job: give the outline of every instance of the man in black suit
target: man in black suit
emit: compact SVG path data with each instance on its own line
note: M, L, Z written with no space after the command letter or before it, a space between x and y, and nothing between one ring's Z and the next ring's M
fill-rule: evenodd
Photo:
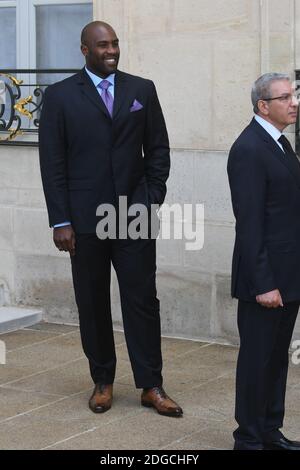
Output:
M234 433L236 450L272 449L277 450L300 450L300 443L287 440L279 430L283 426L285 393L288 367L288 351L299 307L300 295L300 164L288 140L282 133L287 126L296 122L298 103L291 81L286 74L264 74L255 83L252 90L252 100L255 116L233 145L229 153L228 170L233 209L236 220L236 237L233 256L232 277L232 296L238 298L238 325L240 337L240 348L237 367L236 394L236 418L238 426Z
M177 417L182 416L182 409L167 396L162 386L162 367L159 304L156 294L156 255L154 238L125 239L121 237L101 239L96 236L97 207L103 204L111 204L122 218L117 199L121 196L127 197L128 205L139 203L149 209L152 204L159 205L164 201L170 164L168 137L164 119L153 82L117 70L119 58L119 41L113 28L105 23L96 21L89 24L82 30L81 49L87 64L78 74L47 88L40 123L40 157L41 171L50 224L54 229L54 242L58 249L70 253L75 294L79 312L80 327L83 349L89 361L91 376L96 386L88 404L92 411L98 413L104 412L111 408L116 364L116 359L111 315L110 294L111 262L115 269L119 284L125 335L136 387L143 389L141 400L143 406L154 407L160 414Z

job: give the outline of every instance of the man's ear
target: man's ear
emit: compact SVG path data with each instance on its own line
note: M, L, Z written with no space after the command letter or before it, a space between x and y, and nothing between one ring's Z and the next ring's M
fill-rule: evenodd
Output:
M88 47L86 45L82 44L81 45L81 51L84 56L87 56L88 54Z
M257 104L259 111L263 116L268 116L269 112L269 106L267 102L263 100L259 100Z

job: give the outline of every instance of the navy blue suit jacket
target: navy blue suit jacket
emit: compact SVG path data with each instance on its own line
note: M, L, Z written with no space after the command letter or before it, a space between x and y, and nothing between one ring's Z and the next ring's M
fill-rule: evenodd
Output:
M280 292L284 302L300 301L300 165L297 157L285 154L270 135L253 119L235 142L230 151L228 162L228 173L231 192L233 209L236 220L236 237L233 256L232 271L232 296L245 301L255 301L256 295L262 294L277 288Z
M40 162L43 185L48 210L50 226L69 220L77 233L95 233L97 220L95 211L100 203L116 204L118 196L128 196L128 203L162 204L166 193L166 181L169 174L170 162L168 137L164 119L155 88L152 81L117 71L115 79L115 92L113 118L112 119L88 74L82 69L78 74L50 86L46 89L39 130ZM134 112L129 111L135 99L144 107Z

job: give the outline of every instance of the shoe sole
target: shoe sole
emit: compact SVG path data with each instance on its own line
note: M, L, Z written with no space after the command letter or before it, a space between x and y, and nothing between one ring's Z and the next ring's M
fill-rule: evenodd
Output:
M159 414L164 416L173 417L182 417L183 413L179 413L181 414L174 412L167 412L159 411L153 404L145 402L141 402L141 405L148 408L154 408L157 412Z

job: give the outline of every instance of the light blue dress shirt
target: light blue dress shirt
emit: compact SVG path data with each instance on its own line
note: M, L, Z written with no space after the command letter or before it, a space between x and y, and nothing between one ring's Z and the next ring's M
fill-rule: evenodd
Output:
M103 91L99 86L100 84L104 79L98 76L93 73L85 67L85 70L93 82L99 93L101 97L101 95ZM110 74L109 76L105 78L105 80L109 81L112 85L113 86L109 86L108 90L112 95L114 99L115 78L115 74Z
M101 97L101 95L103 91L99 86L100 84L104 79L102 78L93 73L85 67L85 71L89 76L94 84ZM115 74L110 74L109 76L105 78L105 80L108 80L111 84L113 86L109 86L109 91L113 97L114 98L115 78ZM59 224L54 224L53 228L63 227L64 226L71 225L71 221L66 221Z

